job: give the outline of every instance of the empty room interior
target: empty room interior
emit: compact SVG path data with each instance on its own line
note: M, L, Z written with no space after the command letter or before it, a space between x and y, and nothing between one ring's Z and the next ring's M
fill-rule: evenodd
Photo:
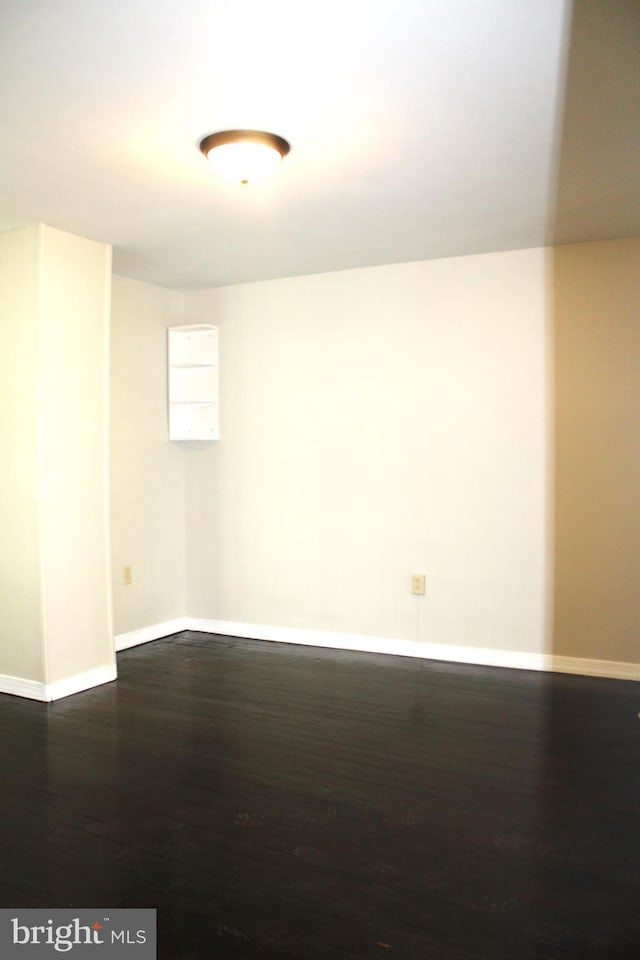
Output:
M330 0L322 4L218 0L1 0L0 5L0 443L0 817L3 918L141 908L157 911L157 957L325 960L638 960L640 938L640 4L635 0ZM13 940L1 920L2 957L27 956ZM252 147L272 163L269 177L253 165ZM233 156L247 167L218 166Z

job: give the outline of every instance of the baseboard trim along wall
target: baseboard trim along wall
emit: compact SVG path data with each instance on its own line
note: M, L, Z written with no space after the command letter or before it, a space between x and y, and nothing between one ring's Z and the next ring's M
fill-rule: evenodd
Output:
M8 675L0 675L0 693L5 694L9 694L20 697L42 701L46 700L45 691L46 687L44 684L29 680Z
M455 646L352 634L206 619L182 617L116 636L115 649L120 651L186 630L191 630L217 635L295 644L478 665L640 681L640 664L577 658L462 646ZM48 684L0 674L0 694L8 694L44 702L51 702L117 679L117 668L105 666Z
M353 634L331 632L194 618L184 618L185 625L181 628L219 635L305 645L470 664L528 670L545 671L617 679L640 680L640 664L566 657L549 654L528 653L466 646L456 646Z
M54 701L97 686L117 680L117 667L109 665L88 671L45 685L45 700Z
M115 636L115 650L117 652L180 632L186 629L194 629L189 625L191 621L187 618L183 617L150 626L126 633Z
M0 674L0 693L12 695L44 702L51 702L94 687L117 680L117 668L113 666L105 666L88 671L48 684Z
M218 635L296 644L479 665L563 673L617 679L640 680L640 664L559 656L551 654L526 653L468 646L456 646L353 634L322 631L187 617L183 617L116 636L115 647L117 652L186 630L191 630ZM0 678L0 692L14 692L3 685L14 678ZM25 685L30 682L17 680L16 683ZM18 695L34 696L26 692Z

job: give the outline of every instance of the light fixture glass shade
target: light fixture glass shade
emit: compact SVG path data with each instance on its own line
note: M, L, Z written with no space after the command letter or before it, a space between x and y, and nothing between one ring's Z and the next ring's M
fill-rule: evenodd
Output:
M267 178L276 172L282 158L277 149L265 143L243 140L238 142L221 144L209 150L207 157L216 173L228 181L244 184L259 182Z
M262 180L274 173L283 157L287 155L290 149L289 143L280 136L263 131L251 130L227 130L207 135L200 143L200 150L209 160L219 174L226 179L237 183L246 184Z

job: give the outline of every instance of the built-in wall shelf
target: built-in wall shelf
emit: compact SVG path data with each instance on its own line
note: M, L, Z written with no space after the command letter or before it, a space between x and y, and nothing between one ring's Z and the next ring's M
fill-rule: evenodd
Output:
M202 440L217 440L219 435L218 394L218 328L210 325L200 324L168 328L168 385L169 407L169 438L173 441Z

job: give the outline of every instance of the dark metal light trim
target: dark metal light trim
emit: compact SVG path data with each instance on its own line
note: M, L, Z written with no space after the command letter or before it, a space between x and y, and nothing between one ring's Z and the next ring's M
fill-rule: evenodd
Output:
M226 144L241 142L251 142L265 145L274 149L284 158L290 152L290 144L283 138L275 134L263 131L242 129L238 130L229 130L213 133L203 138L198 146L205 157L216 147Z

